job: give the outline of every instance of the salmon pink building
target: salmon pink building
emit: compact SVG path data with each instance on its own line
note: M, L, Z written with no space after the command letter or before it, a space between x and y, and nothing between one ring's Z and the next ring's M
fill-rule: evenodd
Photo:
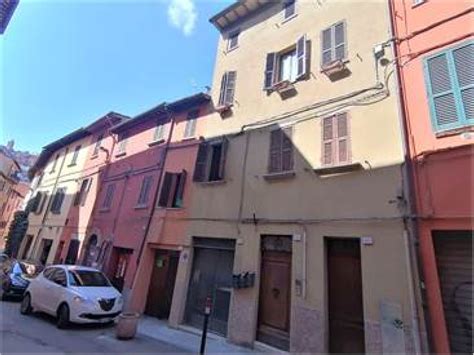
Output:
M474 89L474 41L472 29L474 18L472 3L468 1L417 0L403 1L391 0L391 11L395 34L401 99L404 108L405 128L409 148L410 164L419 239L419 253L423 279L420 285L424 293L427 310L426 314L431 350L437 353L473 353L472 314L473 290L472 268L473 226L473 197Z

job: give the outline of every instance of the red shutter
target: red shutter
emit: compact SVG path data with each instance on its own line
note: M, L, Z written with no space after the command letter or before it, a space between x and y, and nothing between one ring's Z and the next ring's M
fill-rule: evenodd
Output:
M296 47L297 55L297 74L296 78L299 79L305 76L307 72L307 68L308 58L309 53L307 49L307 44L306 35L304 35L298 39Z
M162 184L161 193L160 191L159 206L162 207L168 207L169 196L171 191L171 186L173 178L173 174L169 173L165 173L164 179Z
M225 91L225 95L224 104L227 105L232 105L234 101L235 86L236 78L236 72L234 71L229 71L227 74L227 79Z
M221 147L221 152L219 166L219 179L222 180L224 179L225 175L225 169L227 150L229 142L227 138L225 137L223 137Z
M348 120L346 112L335 116L335 122L337 122L337 156L339 164L346 164L350 162L349 147Z
M220 106L224 106L225 104L225 99L227 83L227 72L223 74L221 81L220 93L218 105Z
M177 183L176 193L175 202L173 207L183 207L184 190L186 181L187 174L186 170L183 170L180 174L176 174L177 177L179 181Z
M282 166L281 170L284 171L289 171L293 169L293 155L292 132L292 128L287 128L283 130L281 130L282 138Z
M206 181L206 174L208 157L209 145L204 142L199 145L193 176L193 181L200 182Z
M269 53L267 54L266 63L264 77L264 89L267 90L271 89L273 85L274 81L275 65L276 57L277 57L275 53Z
M268 170L270 173L277 172L281 171L282 162L282 158L281 154L282 150L282 133L281 129L276 129L270 132L270 143L269 162L269 166Z
M322 123L322 139L322 165L325 166L334 164L334 137L333 120L333 116L323 118Z

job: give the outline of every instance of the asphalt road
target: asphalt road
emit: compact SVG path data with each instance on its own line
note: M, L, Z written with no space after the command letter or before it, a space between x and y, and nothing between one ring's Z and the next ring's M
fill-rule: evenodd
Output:
M181 353L185 351L172 345L138 334L135 339L127 341L120 341L115 338L114 325L75 325L66 330L56 329L55 319L46 315L37 313L27 316L21 315L19 311L20 302L5 301L0 303L0 355L9 354L30 354L34 353L53 354L114 354L118 353L133 354Z

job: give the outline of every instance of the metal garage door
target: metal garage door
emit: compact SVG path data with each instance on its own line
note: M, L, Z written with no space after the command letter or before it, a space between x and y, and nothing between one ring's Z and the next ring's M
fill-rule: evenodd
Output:
M433 233L438 272L439 276L446 322L449 338L451 351L454 353L473 353L472 332L473 278L472 280L472 251L473 231L437 231Z
M203 323L203 313L206 299L209 295L213 301L213 305L209 325L209 330L222 335L226 335L231 295L232 277L234 258L235 241L231 240L207 238L193 238L194 249L193 266L189 283L188 295L186 305L186 322L194 327L201 328Z

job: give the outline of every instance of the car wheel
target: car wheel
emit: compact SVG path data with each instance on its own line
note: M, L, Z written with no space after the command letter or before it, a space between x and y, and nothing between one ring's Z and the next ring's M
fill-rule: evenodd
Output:
M69 308L66 304L62 304L59 308L57 314L57 327L60 329L66 329L69 325Z
M32 313L31 298L30 294L28 292L24 297L21 303L20 308L20 313L24 315L27 315Z

